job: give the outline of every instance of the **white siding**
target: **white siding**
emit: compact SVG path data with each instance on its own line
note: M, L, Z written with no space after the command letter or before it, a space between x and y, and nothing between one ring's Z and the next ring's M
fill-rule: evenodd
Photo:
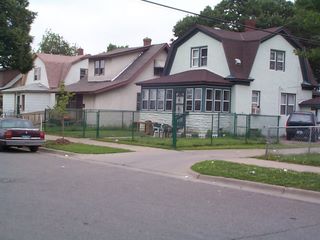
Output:
M302 90L301 85L303 81L301 69L298 56L295 55L293 46L288 43L282 36L276 36L260 44L250 75L254 80L249 87L245 86L233 86L232 110L237 113L251 114L251 95L253 90L260 91L261 93L260 106L260 114L267 115L279 115L280 111L281 93L289 93L296 94L296 109L299 110L299 106L298 103L304 100L310 99L312 96L312 91ZM270 49L285 51L285 71L277 71L269 69L270 57ZM283 125L287 117L285 116L281 116L281 125Z
M78 82L80 79L80 70L81 68L88 69L88 59L85 59L72 65L64 81L65 81L65 85L69 85Z
M89 81L103 81L110 80L110 81L120 74L123 70L127 68L129 65L133 63L136 58L141 54L139 53L133 53L133 54L122 56L117 57L110 59L105 59L105 73L104 75L96 76L94 74L94 66L95 60L93 60L89 61L88 80Z
M219 75L224 77L230 75L230 73L224 51L222 43L200 32L199 32L193 36L187 41L177 48L177 50L172 66L170 74L173 74L194 69L206 69ZM208 46L207 66L205 67L191 68L191 48L196 47L200 47L202 46Z
M26 80L25 85L27 85L35 83L40 83L47 87L49 87L49 85L46 70L45 65L41 59L37 57L34 62L34 68L33 68L28 72ZM34 69L38 67L40 67L41 71L40 78L40 80L34 80Z
M22 113L34 112L39 111L43 111L48 108L52 108L54 105L55 104L54 99L54 94L40 93L26 93L25 96L25 111Z
M3 112L5 113L14 112L16 107L15 106L15 94L13 93L4 93L3 96Z
M154 61L151 61L144 69L136 78L134 82L119 88L114 89L103 93L97 94L94 96L85 96L84 99L85 109L97 109L118 110L126 110L135 111L137 103L137 93L140 92L141 87L136 85L136 82L148 80L158 76L154 76ZM156 59L164 61L166 59L167 53L164 51L158 55Z

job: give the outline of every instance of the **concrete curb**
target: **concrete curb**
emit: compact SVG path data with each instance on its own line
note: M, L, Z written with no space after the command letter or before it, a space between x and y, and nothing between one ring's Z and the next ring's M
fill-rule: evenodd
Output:
M203 175L191 170L188 173L193 177L199 180L209 182L221 186L253 192L256 192L269 195L276 196L313 203L320 204L320 192L313 191L293 188L273 185L242 180L213 176Z

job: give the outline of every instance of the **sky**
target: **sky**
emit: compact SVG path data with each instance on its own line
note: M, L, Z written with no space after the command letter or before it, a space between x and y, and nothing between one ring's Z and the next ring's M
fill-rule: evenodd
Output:
M68 42L84 49L85 54L97 54L106 51L107 47L110 43L118 45L128 45L132 47L142 46L143 42L143 38L148 37L152 39L152 44L167 43L174 37L172 32L173 26L187 14L141 1L142 0L29 0L29 5L28 9L37 13L37 15L32 25L30 34L34 37L32 48L36 51L47 28L52 30L51 31L60 35ZM208 5L213 8L221 0L152 0L154 2L198 13Z

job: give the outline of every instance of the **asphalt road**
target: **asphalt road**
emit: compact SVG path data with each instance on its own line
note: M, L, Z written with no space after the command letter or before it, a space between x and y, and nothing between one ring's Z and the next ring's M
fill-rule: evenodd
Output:
M125 167L79 160L44 152L30 153L17 151L0 153L0 240L97 240L108 239L112 240L133 239L145 240L154 239L181 239L185 240L210 239L254 239L263 240L268 239L287 240L319 239L320 233L320 205L260 194L221 187L193 180L132 169Z

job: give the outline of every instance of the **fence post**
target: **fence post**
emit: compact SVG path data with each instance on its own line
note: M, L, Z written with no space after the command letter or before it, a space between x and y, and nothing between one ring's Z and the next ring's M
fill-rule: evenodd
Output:
M45 109L44 112L43 126L45 133L47 130L47 123L46 125L47 121L47 109Z
M177 139L177 122L175 113L173 110L172 115L172 129L173 127L172 132L172 146L175 150L176 149Z
M124 127L124 111L120 112L122 113L122 130Z
M234 137L238 136L237 135L237 115L238 114L234 113Z
M212 114L211 128L210 134L211 144L212 146L213 144L213 128L214 114Z
M86 128L87 117L86 114L86 110L83 110L83 123L82 121L83 128L83 132L82 137L85 138Z
M132 111L132 125L131 123L132 127L132 142L134 139L134 111Z
M309 127L309 132L308 147L308 154L310 154L311 150L311 146L312 132L312 128L314 127Z
M279 128L280 124L280 116L276 117L278 118L277 121L277 145L280 141L280 126Z
M246 130L245 139L245 143L248 143L249 134L250 128L250 115L246 115Z
M220 136L220 112L218 112L218 117L217 128L217 132L219 138Z
M97 117L96 122L96 126L97 124L96 129L96 138L99 138L99 132L100 118L100 110L97 111L96 119Z
M268 126L267 134L266 149L265 154L265 158L268 159L269 155L269 149L270 145L269 147L271 137L270 136L270 127ZM279 127L278 128L279 130Z

